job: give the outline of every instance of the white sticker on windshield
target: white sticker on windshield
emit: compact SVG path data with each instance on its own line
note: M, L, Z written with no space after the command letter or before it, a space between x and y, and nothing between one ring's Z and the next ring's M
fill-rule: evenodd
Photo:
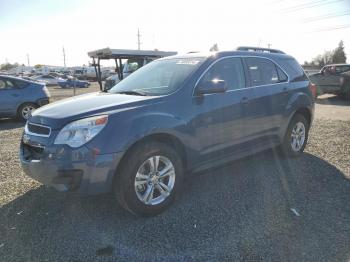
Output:
M195 65L199 63L201 61L197 60L179 60L176 64L192 65Z

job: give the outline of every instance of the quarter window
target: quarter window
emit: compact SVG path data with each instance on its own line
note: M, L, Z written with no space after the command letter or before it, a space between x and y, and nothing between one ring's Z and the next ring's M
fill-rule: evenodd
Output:
M279 74L278 73L276 67L276 65L272 62L266 59L258 58L246 58L246 60L251 81L252 86L256 86L274 84L280 82ZM285 80L284 81L288 78L284 75ZM283 73L281 76L282 80L283 78Z
M286 82L288 80L288 76L277 66L276 66L279 79L279 82Z
M245 87L245 78L242 63L240 58L225 58L215 63L205 74L201 79L201 83L214 80L224 80L227 85L227 89L230 90L240 89Z

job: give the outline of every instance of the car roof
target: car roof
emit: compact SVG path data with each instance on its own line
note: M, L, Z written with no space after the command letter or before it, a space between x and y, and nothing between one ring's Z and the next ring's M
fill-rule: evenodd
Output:
M9 75L1 75L0 73L0 77L3 78L5 78L13 80L17 80L29 83L34 83L38 84L37 82L26 79L20 78L22 77L17 77Z
M175 59L196 58L219 58L233 56L253 56L269 58L293 58L292 56L282 53L272 53L256 51L239 51L236 50L232 51L227 51L205 52L191 52L186 54L170 56L162 58L159 60Z

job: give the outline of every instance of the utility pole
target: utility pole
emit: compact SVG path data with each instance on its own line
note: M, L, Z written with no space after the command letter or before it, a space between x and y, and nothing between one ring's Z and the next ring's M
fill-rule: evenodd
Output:
M27 54L27 61L28 67L30 67L30 63L29 54Z
M271 43L267 44L269 49L271 48L271 44L269 44Z
M138 29L137 37L138 41L138 50L140 50L141 43L140 39L141 35L140 36L139 27Z
M66 69L66 59L65 50L63 46L63 54L64 66Z

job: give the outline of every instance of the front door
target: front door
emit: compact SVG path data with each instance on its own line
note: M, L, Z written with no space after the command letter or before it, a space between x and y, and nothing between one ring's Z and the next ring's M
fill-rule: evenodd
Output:
M218 61L213 64L200 80L196 87L207 81L211 81L216 79L225 81L227 85L227 91L223 93L208 94L200 96L193 96L193 105L196 115L192 122L193 127L195 131L195 136L198 142L198 148L202 162L210 159L223 157L231 152L232 147L237 145L243 142L246 135L245 103L249 98L248 90L245 88L246 82L241 58L235 57L229 57Z

